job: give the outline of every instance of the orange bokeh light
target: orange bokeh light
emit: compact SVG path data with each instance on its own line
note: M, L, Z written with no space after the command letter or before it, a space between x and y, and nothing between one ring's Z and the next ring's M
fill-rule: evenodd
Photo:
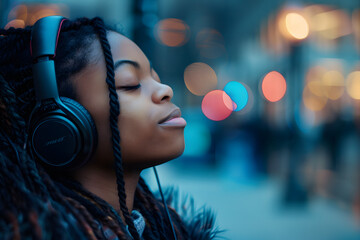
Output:
M288 13L285 18L285 22L287 30L290 35L296 39L300 39L298 40L304 39L308 36L309 32L309 26L306 20L303 16L298 13Z
M352 25L355 38L355 41L358 49L360 49L360 9L356 10L355 9L352 15Z
M59 13L58 9L54 8L48 8L44 7L44 8L41 9L41 8L32 15L30 19L30 23L31 25L35 24L36 21L44 17L58 15Z
M303 101L305 106L310 110L314 111L318 111L322 110L325 106L327 102L328 98L324 95L321 96L317 95L316 95L310 90L309 85L310 84L307 84L304 89L303 92Z
M344 78L341 72L334 70L330 70L323 75L322 82L324 89L325 94L329 99L334 100L338 99L343 95L345 82Z
M282 99L286 92L287 87L285 78L278 72L276 71L272 71L265 76L262 82L262 91L265 98L271 102L276 102Z
M159 42L167 46L172 47L178 47L184 45L188 40L190 31L188 25L183 21L179 19L172 18L168 18L160 21L159 22L155 28L156 33L155 34Z
M200 55L207 58L214 59L223 56L226 52L226 48L225 50L223 35L222 37L221 33L214 29L209 29L208 28L201 30L196 36L196 45L200 52Z
M9 22L15 20L22 20L24 22L25 26L29 25L33 25L38 19L48 16L56 15L67 16L66 12L67 12L68 8L66 5L62 4L31 4L27 5L25 4L21 4L12 8L8 15L8 20ZM16 25L17 24L21 23L17 21Z
M184 74L184 80L185 84L189 91L195 95L202 96L209 92L210 91L215 89L217 84L217 77L215 71L208 65L204 63L198 62L197 63L193 63L191 64L185 69Z
M353 72L352 72L348 75L346 85L346 89L351 98L358 100L360 100L360 71L355 71Z
M307 17L303 9L293 8L285 8L279 12L277 19L277 24L279 31L285 39L289 40L290 41L295 42L303 40L308 37L310 31L309 28L309 23L307 19Z
M12 20L17 19L23 20L25 22L27 20L28 14L28 9L26 5L21 4L16 6L9 12L8 17L8 21Z
M4 29L9 29L10 27L19 28L24 28L25 26L25 22L21 19L15 19L9 22L5 25Z

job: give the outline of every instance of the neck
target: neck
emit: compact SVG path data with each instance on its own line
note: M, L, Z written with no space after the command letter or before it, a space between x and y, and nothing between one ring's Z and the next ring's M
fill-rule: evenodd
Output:
M87 190L93 193L101 198L107 202L119 213L124 221L124 218L120 209L120 204L119 204L115 169L111 168L102 168L97 165L88 164L77 171L76 175L74 176L76 180L80 182ZM138 183L139 178L141 171L124 171L124 176L126 199L126 205L130 214L133 208L134 198L136 187Z

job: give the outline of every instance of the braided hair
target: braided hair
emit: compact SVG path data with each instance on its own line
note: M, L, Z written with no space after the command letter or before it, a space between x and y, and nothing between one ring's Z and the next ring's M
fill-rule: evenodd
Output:
M88 49L94 41L100 41L103 52L107 70L106 81L109 90L110 116L110 123L116 171L118 193L120 208L125 222L109 203L87 190L78 182L73 179L62 178L49 171L36 162L26 149L27 125L31 112L35 104L35 96L32 72L32 61L29 47L31 26L21 29L0 29L0 180L0 231L6 239L10 238L17 239L24 237L36 239L106 239L100 227L107 227L120 239L140 239L126 204L119 130L117 125L120 108L114 82L114 65L106 33L111 29L106 27L100 18L81 18L74 21L65 21L62 26L55 63L57 82L60 95L77 100L77 96L69 77L78 73L88 65L90 61ZM143 235L143 239L172 239L172 231L166 217L165 206L153 194L147 186L144 180L140 177L134 200L134 208L139 210L145 218L146 226ZM191 239L184 224L174 209L170 208L171 213L178 239Z

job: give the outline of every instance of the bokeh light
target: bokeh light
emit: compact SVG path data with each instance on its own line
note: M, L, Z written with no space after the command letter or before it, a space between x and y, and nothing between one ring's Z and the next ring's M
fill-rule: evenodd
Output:
M215 89L217 85L217 77L215 71L208 65L204 63L200 62L196 62L191 64L187 66L184 72L184 80L185 84L189 91L195 95L202 96L203 96L210 91Z
M27 19L28 15L28 9L26 5L21 4L16 6L9 12L8 17L8 21L14 20L15 19L19 19L24 21L24 23Z
M25 26L29 25L33 25L38 19L48 16L57 15L68 17L69 7L65 4L58 3L56 4L22 4L14 6L10 11L7 18L9 22L8 24L11 28L11 26L20 26L24 24Z
M348 93L353 99L360 100L360 71L354 71L349 74L346 81L346 89Z
M208 28L201 30L196 36L196 45L200 52L200 55L207 58L212 59L214 59L223 56L226 52L225 46L224 45L224 41L223 37L220 32L214 29L209 29Z
M310 92L316 96L323 97L324 95L325 97L324 92L325 94L324 89L323 83L320 78L319 80L315 80L308 82L307 87L308 87Z
M286 89L287 87L285 78L278 72L276 71L272 71L265 76L262 82L262 91L264 96L268 101L272 102L276 102L282 99L286 93Z
M355 9L352 15L352 25L353 31L355 38L356 45L359 50L360 48L360 9L357 9L356 11Z
M345 11L341 10L335 10L323 9L323 10L313 15L311 19L311 30L318 33L322 38L329 39L335 39L342 36L347 35L351 33L351 23L350 18Z
M232 113L233 109L233 103L229 96L223 91L221 90L213 90L205 95L202 101L202 111L207 118L214 121L220 121L226 119Z
M306 16L305 12L303 9L295 8L290 8L286 7L279 12L277 18L277 26L279 30L279 31L284 38L285 39L291 42L295 42L303 40L308 37L308 36L310 32L309 27L309 23Z
M190 30L187 24L183 21L179 19L173 18L170 18L159 21L155 28L155 37L156 35L158 41L163 44L170 47L177 47L182 46L188 41L190 33Z
M306 75L306 80L307 86L312 94L313 94L320 97L324 96L323 84L322 80L324 75L327 71L327 69L321 66L315 66L311 68L310 68Z
M305 87L303 91L303 101L305 106L310 110L314 111L318 111L322 110L325 106L327 102L328 98L326 96L322 95L323 96L313 94L309 87L309 82Z
M304 17L298 13L288 13L285 18L285 20L286 28L289 34L296 39L300 39L298 40L304 39L308 36L309 32L309 27L308 23Z
M35 23L36 21L44 17L49 16L57 15L61 15L61 13L60 9L57 5L53 4L51 5L46 5L48 6L42 5L38 6L35 10L33 14L31 16L29 21L30 25L36 24Z
M25 22L21 19L15 19L9 22L5 25L4 29L7 29L11 27L18 28L24 28L25 26Z
M324 87L324 90L325 94L329 99L334 100L338 99L343 95L344 91L344 78L342 74L338 71L334 70L330 70L332 71L328 71L323 75L322 79L322 83Z
M232 111L239 111L243 109L246 105L248 102L249 96L246 88L240 82L232 81L228 83L225 85L224 90L226 93L234 103L234 110Z

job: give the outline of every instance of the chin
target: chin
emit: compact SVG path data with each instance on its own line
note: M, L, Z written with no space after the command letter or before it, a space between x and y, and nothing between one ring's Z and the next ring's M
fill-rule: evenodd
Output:
M124 168L128 170L141 170L162 164L172 160L180 156L181 156L184 151L185 147L184 141L180 144L176 144L178 145L170 147L168 146L166 147L166 151L164 151L164 148L159 149L158 151L154 150L145 156L139 157L132 159L128 159L123 162Z
M157 158L157 161L154 161L154 166L162 164L175 159L182 155L184 151L184 145L183 145L179 147L179 148L164 156Z
M178 138L174 141L167 143L169 144L164 145L154 148L152 148L154 155L154 159L157 159L162 162L166 162L176 158L182 155L185 149L185 144L183 136L182 138Z

